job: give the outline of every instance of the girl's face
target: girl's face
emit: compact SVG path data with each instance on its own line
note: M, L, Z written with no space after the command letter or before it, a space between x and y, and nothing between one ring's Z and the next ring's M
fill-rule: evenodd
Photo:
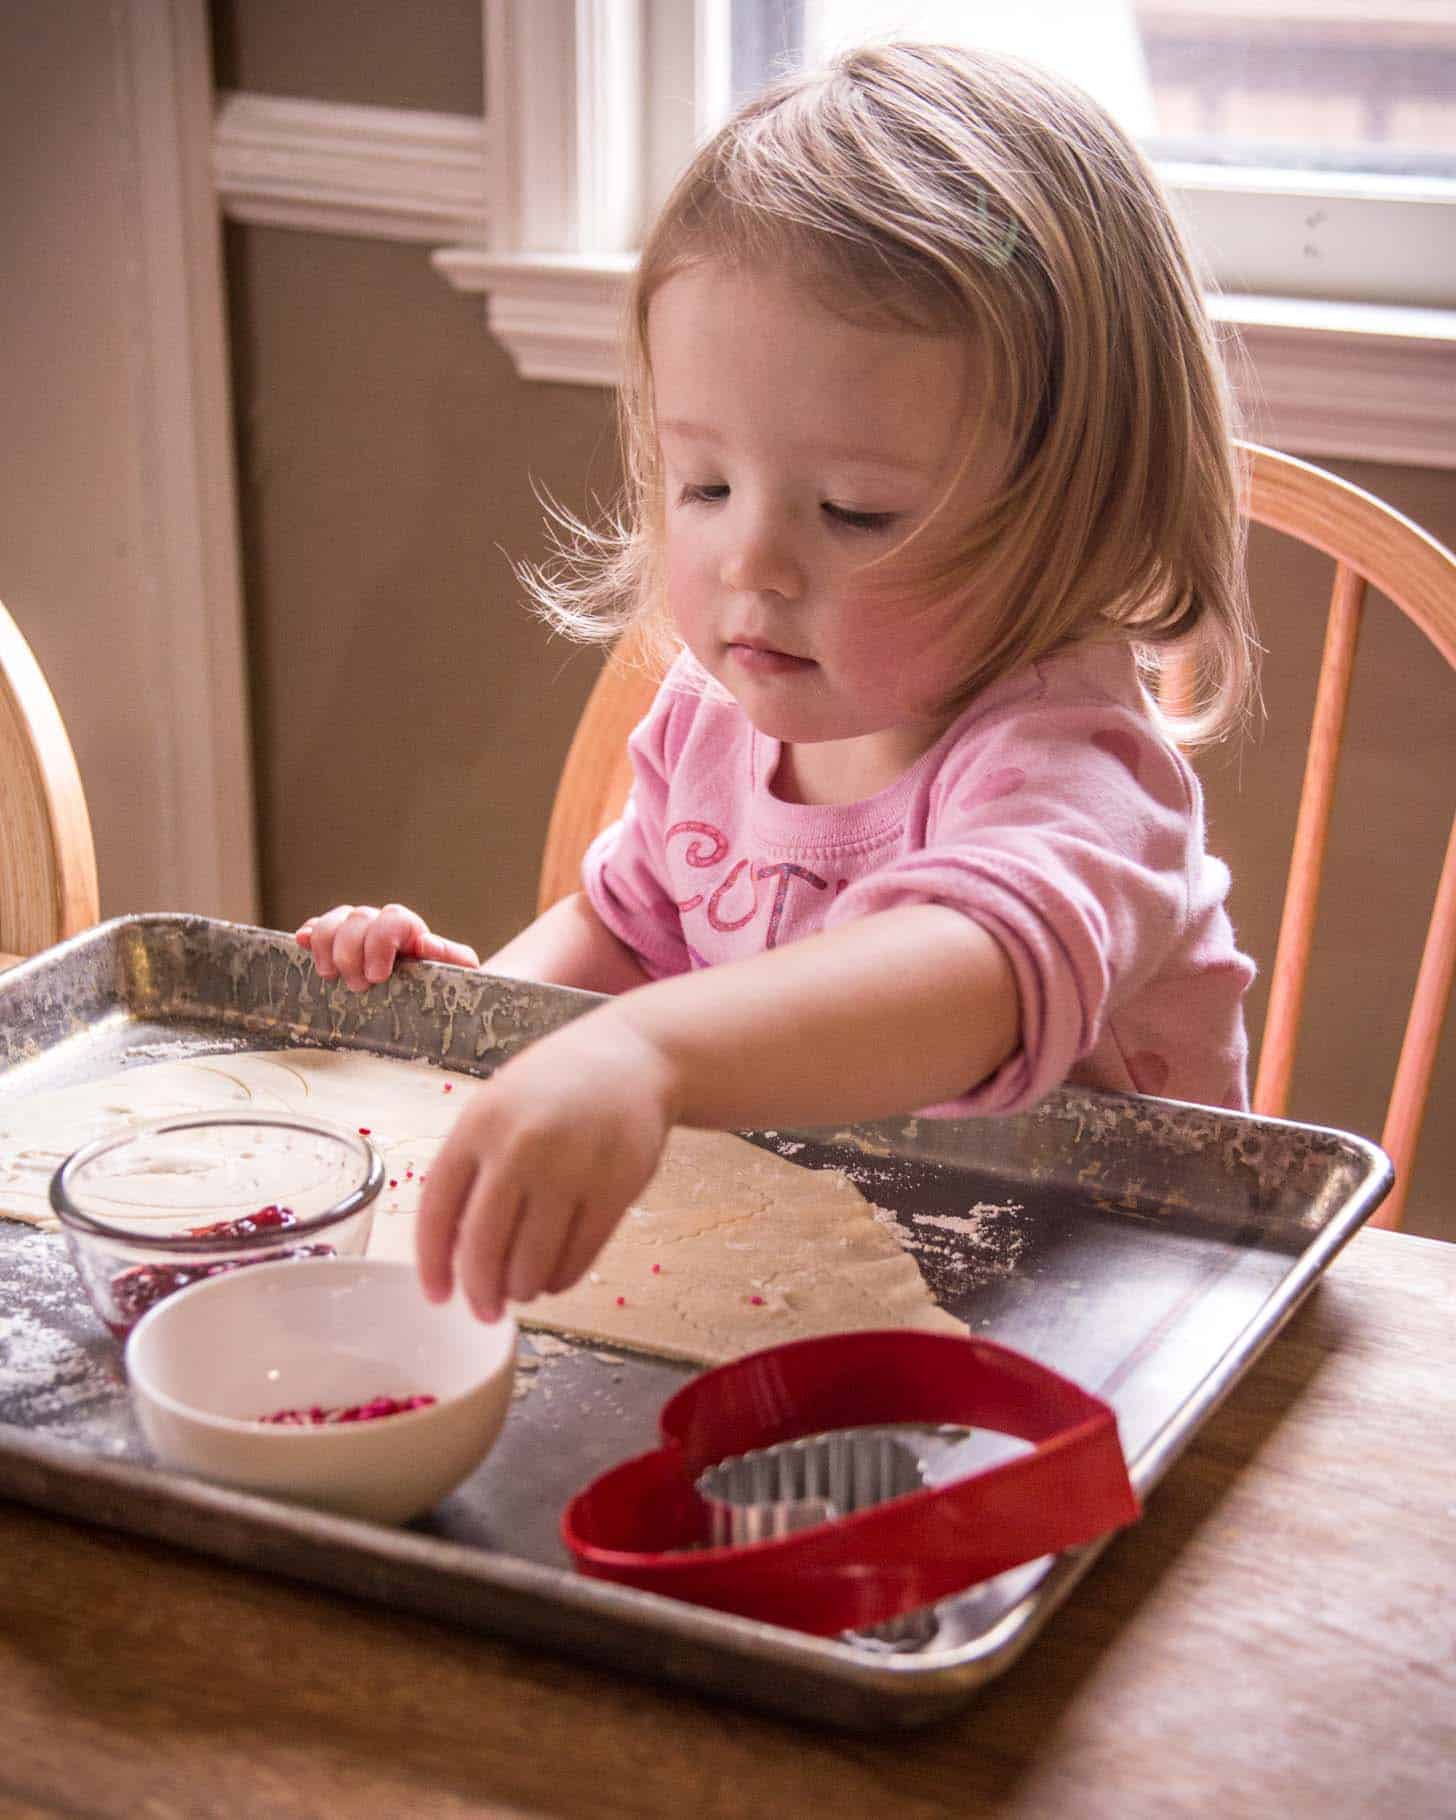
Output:
M946 551L998 478L983 464L961 477L935 522L904 556L891 553L940 503L960 462L967 411L979 405L972 352L959 338L858 326L824 309L804 288L775 273L708 262L672 275L650 302L648 340L664 473L668 601L678 632L703 667L731 692L758 729L789 747L777 782L804 800L834 800L884 787L933 742L951 718L942 705L966 664L968 599L928 602L906 591L911 571Z

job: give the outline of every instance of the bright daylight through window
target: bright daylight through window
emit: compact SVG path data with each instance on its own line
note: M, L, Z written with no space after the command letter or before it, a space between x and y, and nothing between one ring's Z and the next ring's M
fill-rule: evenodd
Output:
M1456 307L1456 0L1014 0L733 0L720 37L732 76L717 87L723 108L760 88L780 68L817 62L843 46L874 36L915 36L970 43L1028 57L1078 82L1104 102L1155 158L1208 268L1223 291L1445 309Z
M887 32L961 41L1023 55L1057 69L1097 94L1160 160L1456 179L1456 0L1018 0L1012 7L952 0L732 0L732 87L735 102L756 91L779 69L821 59L843 45Z

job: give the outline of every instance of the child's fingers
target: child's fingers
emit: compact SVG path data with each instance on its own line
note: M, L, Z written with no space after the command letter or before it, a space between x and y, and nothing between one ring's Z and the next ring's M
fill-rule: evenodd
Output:
M533 1197L525 1185L509 1177L487 1176L483 1171L475 1180L458 1227L454 1267L462 1294L481 1321L498 1320L506 1307L508 1259Z
M390 904L376 915L363 933L362 964L365 977L374 984L389 978L397 955L411 956L424 953L431 934L420 916L402 905Z
M425 958L441 961L458 966L478 969L480 965L477 951L468 945L451 941L429 932L425 937L419 953Z
M509 1249L503 1261L504 1277L500 1294L507 1301L528 1302L547 1288L557 1270L559 1261L580 1210L571 1200L557 1195L544 1195L533 1193L515 1225Z
M615 1222L610 1216L603 1215L589 1206L579 1208L559 1254L555 1269L544 1287L547 1294L559 1294L569 1288L583 1276L602 1248Z
M476 969L480 964L476 950L466 944L449 941L432 933L422 917L402 904L389 904L382 908L344 904L309 919L295 932L295 939L311 953L317 973L325 979L341 976L351 990L360 991L388 979L398 958L422 957Z
M467 1141L460 1141L458 1124L430 1166L421 1198L416 1222L416 1262L422 1288L430 1302L447 1301L454 1285L453 1261L460 1224L477 1174L477 1161Z
M364 946L367 932L379 914L378 907L363 905L353 907L338 925L333 937L332 958L336 971L351 991L364 991L371 982L364 971Z
M334 978L338 971L334 953L335 937L346 918L354 913L355 905L339 905L312 919L305 925L310 931L308 944L310 948L316 970L322 978Z

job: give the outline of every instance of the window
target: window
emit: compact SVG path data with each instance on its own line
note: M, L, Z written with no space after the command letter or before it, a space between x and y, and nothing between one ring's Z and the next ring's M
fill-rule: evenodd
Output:
M1446 0L1385 0L1380 4L1352 4L1350 0L1141 0L1133 7L1157 112L1150 148L1159 159L1403 177L1456 178L1456 8Z
M906 35L977 44L1039 61L1089 89L1137 136L1160 167L1211 272L1227 290L1444 307L1456 306L1456 4L1451 0L1017 0L1016 5L975 5L963 0L731 0L713 54L727 59L732 75L719 89L734 105L785 69L820 61L841 47L875 36Z
M611 385L617 375L619 310L644 214L662 198L699 136L785 62L820 55L841 36L977 31L982 40L1057 64L1105 100L1149 145L1212 282L1214 314L1239 329L1247 363L1238 373L1252 434L1293 452L1456 466L1456 130L1451 97L1456 53L1455 0L485 0L490 245L443 249L435 263L458 288L486 293L488 321L527 377Z
M889 30L992 46L1048 63L1092 89L1148 142L1156 157L1184 161L1456 177L1456 5L1447 0L1163 0L1029 0L1001 11L942 0L908 6L885 0L732 0L730 59L733 103L755 92L780 70L814 60L865 36Z

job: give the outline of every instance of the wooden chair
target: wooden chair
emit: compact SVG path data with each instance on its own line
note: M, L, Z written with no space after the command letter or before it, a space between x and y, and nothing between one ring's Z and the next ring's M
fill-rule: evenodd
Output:
M31 649L6 609L0 604L0 844L0 964L34 953L97 922L100 913L92 832L80 776L60 712Z
M1317 467L1265 448L1243 445L1248 459L1247 516L1334 558L1335 575L1292 853L1252 1098L1257 1113L1282 1117L1286 1111L1311 950L1352 671L1367 586L1374 585L1415 623L1456 670L1456 557L1406 518L1370 494ZM590 839L619 813L631 782L625 740L651 700L656 678L640 647L628 639L612 657L593 690L565 761L548 830L538 898L542 909L577 888L579 863ZM1396 1165L1397 1184L1371 1223L1391 1227L1399 1225L1427 1100L1456 957L1456 826L1453 822L1380 1139Z

